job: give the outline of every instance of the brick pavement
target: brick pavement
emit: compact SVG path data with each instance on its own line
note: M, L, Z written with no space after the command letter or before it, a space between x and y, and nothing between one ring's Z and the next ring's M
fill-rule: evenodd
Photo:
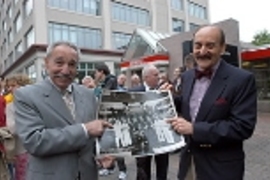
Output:
M270 180L270 113L259 113L258 122L254 134L251 139L247 140L245 144L246 158L246 163L245 180ZM168 176L169 180L176 180L177 171L179 159L177 154L170 154L170 163ZM128 171L128 176L127 180L135 180L136 167L134 159L129 157L130 158L126 158L126 162ZM118 175L118 171L117 167L115 173L106 177L101 177L100 180L117 180ZM154 172L152 177L155 177ZM155 171L153 166L153 172Z

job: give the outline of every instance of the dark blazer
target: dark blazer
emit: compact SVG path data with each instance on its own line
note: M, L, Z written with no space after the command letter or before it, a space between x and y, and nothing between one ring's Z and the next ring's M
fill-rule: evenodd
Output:
M203 99L194 124L194 134L186 137L187 146L182 150L178 178L182 180L186 174L190 160L191 154L193 155L197 178L201 180L242 180L244 172L244 160L243 141L251 136L255 127L257 114L257 103L255 79L251 73L228 64L222 60ZM177 109L182 111L180 113L186 120L191 120L189 106L190 98L195 80L195 70L189 70L182 75L182 94L180 99L176 100Z

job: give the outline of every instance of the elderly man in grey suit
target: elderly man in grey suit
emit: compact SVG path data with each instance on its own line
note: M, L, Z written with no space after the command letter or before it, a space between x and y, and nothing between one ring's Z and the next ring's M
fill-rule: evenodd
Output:
M30 154L27 172L27 180L98 180L96 159L94 153L94 145L95 137L101 136L105 128L112 126L104 120L96 120L96 112L97 108L96 99L93 91L72 82L77 74L77 66L79 59L79 49L70 43L66 42L58 42L48 47L45 63L48 76L44 81L35 84L20 88L15 93L15 120L18 133L25 147ZM102 158L101 164L110 166L111 158Z

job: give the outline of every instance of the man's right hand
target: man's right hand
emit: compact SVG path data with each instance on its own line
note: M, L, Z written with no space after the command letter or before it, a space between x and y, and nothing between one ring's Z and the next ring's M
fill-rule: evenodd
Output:
M89 122L85 124L86 129L88 133L92 136L101 136L106 128L111 128L113 127L112 124L108 123L107 121L101 120L96 120Z

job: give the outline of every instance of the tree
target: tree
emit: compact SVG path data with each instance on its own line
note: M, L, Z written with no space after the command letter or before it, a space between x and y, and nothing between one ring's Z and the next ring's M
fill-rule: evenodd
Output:
M256 45L257 46L265 45L266 44L270 44L270 33L265 29L261 31L253 36L253 39L252 44Z

